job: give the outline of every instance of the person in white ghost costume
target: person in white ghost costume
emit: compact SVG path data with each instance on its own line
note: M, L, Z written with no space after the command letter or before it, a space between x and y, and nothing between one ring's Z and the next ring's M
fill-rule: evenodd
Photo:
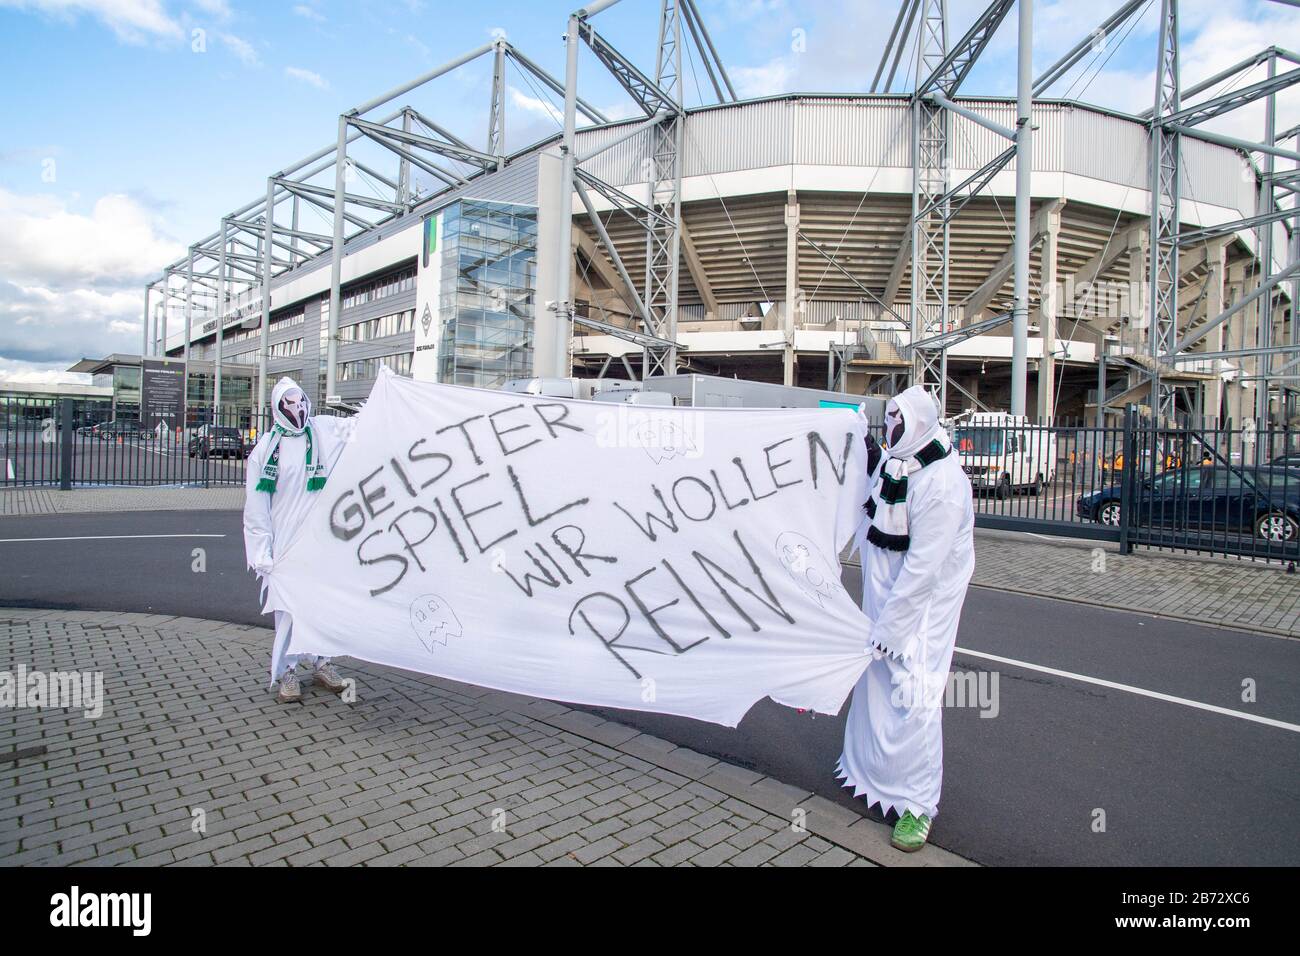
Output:
M942 778L942 702L966 590L974 568L972 488L938 419L936 402L922 387L915 385L890 400L886 410L884 451L867 481L866 516L855 538L863 573L862 608L872 623L870 641L873 658L854 689L837 773L843 784L887 816L892 808L898 815L892 845L909 852L923 848L938 808Z
M356 419L311 415L311 402L293 379L284 376L274 387L270 401L274 426L262 434L248 458L246 472L246 498L243 519L247 564L262 579L273 572L276 549L287 545L301 525L351 435ZM300 664L310 667L314 681L336 694L344 690L344 682L328 659L307 655L285 655L293 621L288 613L275 611L275 638L271 659L271 686L279 682L278 699L285 703L301 700L301 689L297 668Z

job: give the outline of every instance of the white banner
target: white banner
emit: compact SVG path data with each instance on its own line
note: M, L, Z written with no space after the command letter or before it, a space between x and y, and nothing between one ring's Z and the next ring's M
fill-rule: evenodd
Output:
M830 409L681 409L584 402L415 382L383 370L358 420L356 431L294 539L277 548L266 607L293 615L289 653L348 656L498 689L564 701L683 715L733 726L765 695L794 707L835 714L867 664L867 621L840 582L839 553L859 522L865 465L864 424L853 411Z

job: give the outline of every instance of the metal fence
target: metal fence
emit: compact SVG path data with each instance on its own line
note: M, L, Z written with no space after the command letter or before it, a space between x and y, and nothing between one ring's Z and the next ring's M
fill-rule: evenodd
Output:
M224 410L216 417L210 408L190 408L184 426L146 428L134 417L114 416L112 402L74 399L0 398L0 487L53 486L64 488L122 485L140 486L159 485L204 486L239 485L244 482L246 457L268 422L248 409Z
M973 486L978 526L1117 542L1125 552L1135 546L1224 554L1290 562L1300 559L1300 431L1256 428L1253 422L1207 427L1165 427L1144 419L1131 407L1120 424L1104 427L1065 424L1035 425L1007 418L958 420L953 430L954 449ZM225 411L214 423L211 409L191 408L183 428L146 430L133 419L114 419L109 401L0 399L0 486L178 485L201 486L238 485L244 483L246 456L268 423L246 409Z
M974 487L977 526L1115 541L1125 553L1135 546L1293 562L1300 558L1300 433L1289 429L1258 429L1254 422L1170 427L1142 418L1130 407L1120 425L1104 427L1063 424L1047 426L1010 422L958 422L953 433L954 447Z

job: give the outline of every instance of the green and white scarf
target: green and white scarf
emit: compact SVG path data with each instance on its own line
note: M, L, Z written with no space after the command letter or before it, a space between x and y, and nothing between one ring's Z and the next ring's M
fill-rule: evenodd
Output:
M882 549L900 552L908 550L910 541L906 502L909 481L908 477L951 453L951 442L941 428L936 437L925 445L912 458L885 457L876 486L864 506L869 522L866 538L871 544Z
M315 458L316 445L314 431L309 421L303 430L298 432L291 431L278 424L273 425L267 458L255 490L275 494L278 477L280 444L283 435L305 434L307 443L305 469L307 479L306 488L308 492L316 492L325 486L327 474L324 463Z

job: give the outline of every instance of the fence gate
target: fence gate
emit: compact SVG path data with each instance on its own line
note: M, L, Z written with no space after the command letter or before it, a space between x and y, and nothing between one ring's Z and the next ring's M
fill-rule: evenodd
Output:
M1257 427L1255 421L1211 427L1165 426L1141 417L1131 405L1120 425L1030 424L1027 419L989 414L955 421L953 447L973 487L977 526L1116 542L1125 553L1136 546L1294 562L1300 557L1300 432ZM213 421L210 409L191 408L182 427L142 430L134 419L113 418L111 402L89 400L0 398L0 488L20 486L75 487L118 485L238 486L245 481L246 455L267 423L247 410L231 410Z
M173 427L141 428L137 418L114 417L112 402L95 400L2 398L0 406L0 487L56 487L65 489L100 486L236 486L244 484L246 457L266 423L248 410L226 411L214 421L210 409L191 408L186 421Z
M954 449L973 486L977 526L1117 542L1125 553L1135 546L1246 557L1291 563L1300 558L1300 434L1290 429L1260 429L1256 423L1164 426L1143 417L1131 406L1118 426L1074 424L1036 425L1009 416L989 415L958 419L953 430Z

